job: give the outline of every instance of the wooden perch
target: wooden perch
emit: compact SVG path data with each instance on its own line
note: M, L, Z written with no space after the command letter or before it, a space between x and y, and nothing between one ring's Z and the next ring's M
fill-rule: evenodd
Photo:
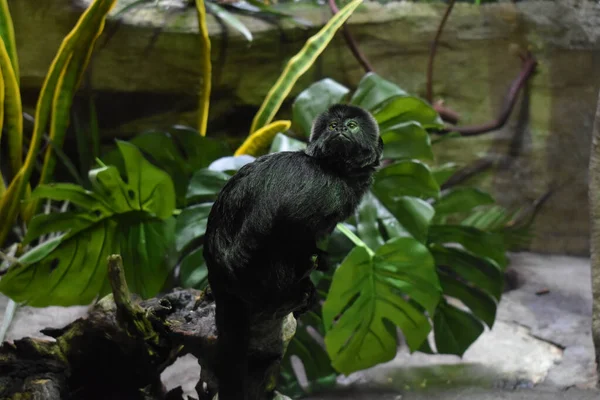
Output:
M46 329L41 332L56 340L28 338L3 343L0 349L0 399L34 398L38 400L82 399L89 400L184 400L181 387L167 393L160 379L160 374L180 356L191 354L197 358L201 368L201 377L196 387L200 400L214 400L218 384L213 373L215 363L217 335L214 319L214 302L209 290L177 289L144 301L130 294L124 275L121 257L113 254L108 260L108 274L112 292L92 306L87 317L79 319L61 329ZM272 382L264 399L286 399L274 391L278 358L294 335L297 321L290 314L280 319L255 321L250 342L251 360L257 360L266 375L258 378Z

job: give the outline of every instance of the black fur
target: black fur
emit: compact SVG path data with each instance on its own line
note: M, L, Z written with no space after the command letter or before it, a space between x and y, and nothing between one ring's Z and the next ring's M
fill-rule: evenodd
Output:
M308 276L315 266L312 256L319 253L316 244L319 239L332 232L336 224L348 218L354 211L371 183L373 173L379 165L383 146L376 121L369 113L358 107L346 105L334 105L314 120L309 143L305 151L281 152L263 156L241 168L225 185L214 204L208 219L204 248L210 286L215 297L220 365L217 369L220 400L256 400L262 398L258 392L265 389L249 387L247 355L251 321L257 317L283 317L290 312L301 313L310 308L315 300L315 288Z

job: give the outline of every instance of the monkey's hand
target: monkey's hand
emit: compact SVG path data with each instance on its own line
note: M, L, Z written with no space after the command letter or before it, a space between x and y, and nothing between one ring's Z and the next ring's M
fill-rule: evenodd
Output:
M297 318L301 315L309 311L314 308L314 307L318 302L318 294L316 289L313 283L308 279L308 284L304 285L305 290L303 293L302 301L300 307L296 309L293 313L294 317Z
M316 253L315 265L316 265L315 269L319 271L326 272L329 270L329 263L327 258L328 256L326 251L317 248Z

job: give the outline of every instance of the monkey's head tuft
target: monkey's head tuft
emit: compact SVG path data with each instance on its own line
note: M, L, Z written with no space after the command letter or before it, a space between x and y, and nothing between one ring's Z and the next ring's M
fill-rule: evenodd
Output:
M383 143L379 133L378 124L369 112L357 106L341 104L334 104L329 109L318 116L313 123L312 129L306 153L331 165L346 170L372 169L378 167L383 149Z

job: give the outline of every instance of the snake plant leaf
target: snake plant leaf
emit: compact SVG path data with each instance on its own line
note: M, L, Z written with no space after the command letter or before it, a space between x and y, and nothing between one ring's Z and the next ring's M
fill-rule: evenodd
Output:
M397 346L396 326L402 330L411 351L419 350L431 329L428 319L413 302L433 313L440 298L441 290L435 269L434 261L426 246L410 237L392 239L371 255L365 247L359 246L355 247L335 272L332 284L323 308L323 319L326 330L325 341L326 347L335 369L345 374L371 367L377 364L391 360L396 354ZM406 300L402 295L411 296L411 301Z
M443 123L437 112L433 109L429 103L417 97L411 96L401 95L392 97L375 107L372 111L373 115L380 126L380 130L384 131L391 127L404 122L415 121L421 124L425 129L434 128L439 128L443 127Z
M383 159L402 160L412 159L421 160L433 160L433 155L430 138L428 132L422 127L420 123L413 121L409 121L392 126L380 134L384 143Z
M30 144L25 161L11 182L0 202L0 243L4 242L17 217L21 205L21 201L25 196L40 148L42 139L48 123L52 116L52 108L57 88L61 87L61 81L64 77L63 72L68 65L77 49L88 49L103 27L107 15L117 0L95 0L80 17L76 25L63 41L51 65L41 90L36 109L34 126ZM23 217L25 221L29 221L35 211L34 202Z
M15 38L14 27L10 11L7 0L0 0L0 37L5 45L6 51L11 61L12 68L14 72L15 80L19 83L19 66L17 50Z
M397 96L409 96L406 92L394 83L381 77L381 76L373 72L367 72L362 78L358 85L357 89L354 93L350 101L353 104L371 111L378 105L391 98Z
M456 188L443 192L440 197L434 204L434 207L436 211L436 216L445 216L450 214L467 212L472 210L477 207L484 205L489 205L494 203L494 198L487 193L477 188L468 187L462 188Z
M252 34L244 24L236 17L231 13L219 5L212 2L208 2L204 4L209 10L228 25L239 32L241 34L250 42L252 42L253 38Z
M35 306L87 304L108 289L106 274L106 259L111 254L122 254L124 261L126 278L132 290L144 297L153 296L162 288L175 261L174 254L175 220L172 216L175 206L175 194L173 184L168 174L147 161L136 146L126 142L117 142L125 161L126 181L122 179L115 166L105 166L89 172L94 190L90 191L73 184L55 184L41 185L31 194L34 199L42 198L69 201L76 206L75 210L59 213L37 215L32 220L24 243L29 243L47 233L55 233L61 235L49 241L43 242L21 257L18 264L10 268L0 283L0 291L17 301Z
M197 0L195 1L198 18L198 22L200 34L201 54L201 60L200 64L202 72L202 78L200 90L200 97L198 115L198 129L201 136L205 136L207 131L207 127L209 111L210 101L212 69L211 60L211 44L207 26L206 17L205 0Z
M313 122L317 116L329 108L331 105L342 102L349 92L348 88L329 78L326 78L312 84L298 95L295 100L292 107L294 125L299 126L305 137L310 135Z
M437 308L433 318L434 323L435 341L438 353L445 354L453 354L462 357L465 352L470 346L484 332L484 327L482 323L471 314L455 307L443 301Z
M77 38L68 61L60 67L60 73L53 96L50 114L51 116L49 136L53 146L48 146L44 158L39 184L47 183L51 178L55 168L57 155L54 148L62 149L67 129L69 124L71 108L74 94L79 86L92 55L95 44L104 29L106 14L97 16L99 23L92 30L87 27L76 27L65 40L71 37ZM37 207L33 205L33 210Z
M316 34L308 39L303 48L294 56L289 60L284 70L276 82L271 88L254 119L250 129L250 133L254 132L269 123L274 117L283 102L292 89L297 80L311 67L317 58L324 50L333 38L338 29L342 26L360 4L364 0L353 0L345 6L329 20L327 24Z
M291 121L285 120L275 121L259 129L246 138L243 144L238 148L234 154L236 156L247 154L253 156L258 156L267 153L270 145L271 145L274 138L277 134L287 131L291 125Z
M3 100L1 109L2 119L0 127L2 131L6 132L6 139L11 170L15 174L19 171L22 165L23 127L22 103L17 75L5 39L10 41L10 37L1 36L0 39L0 70L2 77L2 92ZM2 137L2 132L0 132L0 141Z

